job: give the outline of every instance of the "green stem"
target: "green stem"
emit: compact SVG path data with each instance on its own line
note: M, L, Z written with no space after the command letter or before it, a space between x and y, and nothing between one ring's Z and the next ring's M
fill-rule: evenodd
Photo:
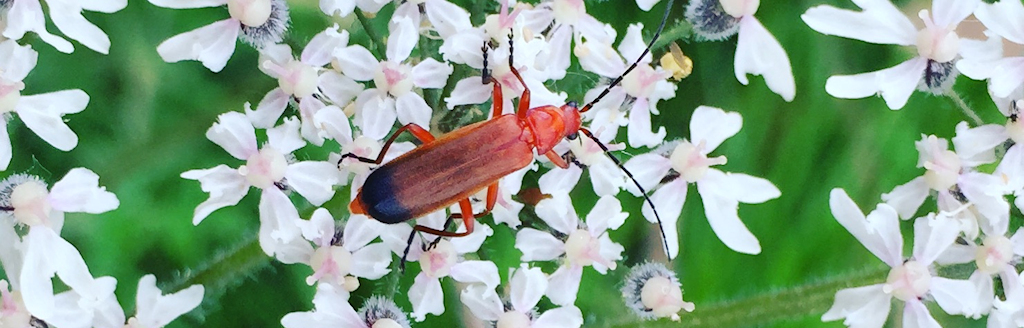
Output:
M835 294L840 289L865 285L882 280L890 269L885 266L834 277L800 286L707 305L697 304L694 312L681 314L682 318L680 323L665 319L644 324L645 327L736 327L747 326L753 323L765 324L786 320L802 318L826 312L833 302ZM638 323L634 321L615 324L610 327L636 327Z
M264 253L259 244L257 234L253 234L245 239L238 247L225 253L209 262L206 266L195 270L189 271L180 279L163 288L165 292L175 292L195 284L203 285L206 291L205 301L212 301L221 294L240 283L247 277L270 263L271 258Z
M383 37L377 32L369 18L364 15L360 10L354 10L356 16L362 27L367 34L372 45L371 50L377 58L384 58L380 48L383 48L386 43Z
M966 103L963 99L958 93L954 91L950 91L949 96L954 102L972 122L975 127L980 126L984 124L982 120Z
M681 21L670 24L667 30L664 30L658 40L654 44L653 49L659 49L666 46L670 43L677 41L689 42L692 36L692 27L687 21Z

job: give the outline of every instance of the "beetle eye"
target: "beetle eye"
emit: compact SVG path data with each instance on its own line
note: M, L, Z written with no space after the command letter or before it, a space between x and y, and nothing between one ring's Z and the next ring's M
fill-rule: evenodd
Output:
M577 139L578 135L578 133L573 133L568 135L565 137L569 140L573 140Z
M569 101L566 105L573 108L578 108L578 103L575 101Z

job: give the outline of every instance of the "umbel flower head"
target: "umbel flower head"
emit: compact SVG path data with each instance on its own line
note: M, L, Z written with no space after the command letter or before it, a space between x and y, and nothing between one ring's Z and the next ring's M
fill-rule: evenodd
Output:
M662 264L653 262L639 265L631 269L621 290L626 305L640 317L646 320L651 320L663 317L668 317L676 321L680 321L679 311L684 310L691 313L695 307L692 302L685 302L682 297L681 285L674 273Z

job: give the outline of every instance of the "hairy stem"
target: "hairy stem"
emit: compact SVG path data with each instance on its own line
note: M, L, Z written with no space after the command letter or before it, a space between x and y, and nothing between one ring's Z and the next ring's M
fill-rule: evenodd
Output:
M983 125L984 123L980 117L972 110L958 93L954 91L950 91L949 96L954 102L972 122L975 127Z
M889 267L877 267L871 269L833 277L799 286L706 305L697 304L694 312L681 314L681 322L675 322L666 319L645 323L644 327L736 327L747 326L755 322L764 325L769 323L820 315L827 311L833 302L835 294L840 289L865 285L883 280L889 270ZM610 327L636 327L638 323L634 321L615 324Z
M213 300L221 294L240 283L247 277L270 263L271 258L266 255L261 248L256 234L251 234L235 248L224 253L198 269L186 271L181 278L162 289L166 292L174 292L196 284L203 285L207 292L205 301Z
M692 36L692 25L685 21L679 21L668 25L667 29L663 31L660 37L653 45L652 49L659 49L665 47L670 43L678 41L689 42Z

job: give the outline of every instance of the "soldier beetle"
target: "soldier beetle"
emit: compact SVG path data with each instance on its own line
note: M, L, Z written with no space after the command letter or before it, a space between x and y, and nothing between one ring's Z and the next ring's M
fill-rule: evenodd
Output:
M436 244L441 237L462 237L474 232L474 219L489 214L497 202L499 179L529 165L534 160L534 151L545 156L555 165L564 169L570 167L565 158L552 150L561 139L575 140L581 133L596 142L604 152L638 187L657 218L667 255L668 245L660 218L645 190L615 156L587 129L583 127L580 114L589 110L638 65L639 61L648 54L665 26L673 1L669 0L661 23L643 53L595 99L581 108L573 100L562 106L530 107L530 91L512 62L514 57L509 54L509 67L524 88L515 114L503 114L503 93L499 81L489 75L487 67L487 44L483 47L484 57L483 81L493 83L491 119L466 126L436 138L422 127L412 123L403 126L390 136L376 159L361 157L350 153L342 155L342 159L353 158L365 163L381 164L389 148L401 133L408 132L420 141L422 145L376 168L368 177L349 207L351 214L363 214L386 224L405 222L458 203L462 213L450 213L442 230L419 225L414 226L402 259L402 268L417 231L439 236L431 245ZM473 213L470 197L485 188L487 192L485 209L480 213ZM450 232L446 230L455 219L461 219L466 228L465 232Z

